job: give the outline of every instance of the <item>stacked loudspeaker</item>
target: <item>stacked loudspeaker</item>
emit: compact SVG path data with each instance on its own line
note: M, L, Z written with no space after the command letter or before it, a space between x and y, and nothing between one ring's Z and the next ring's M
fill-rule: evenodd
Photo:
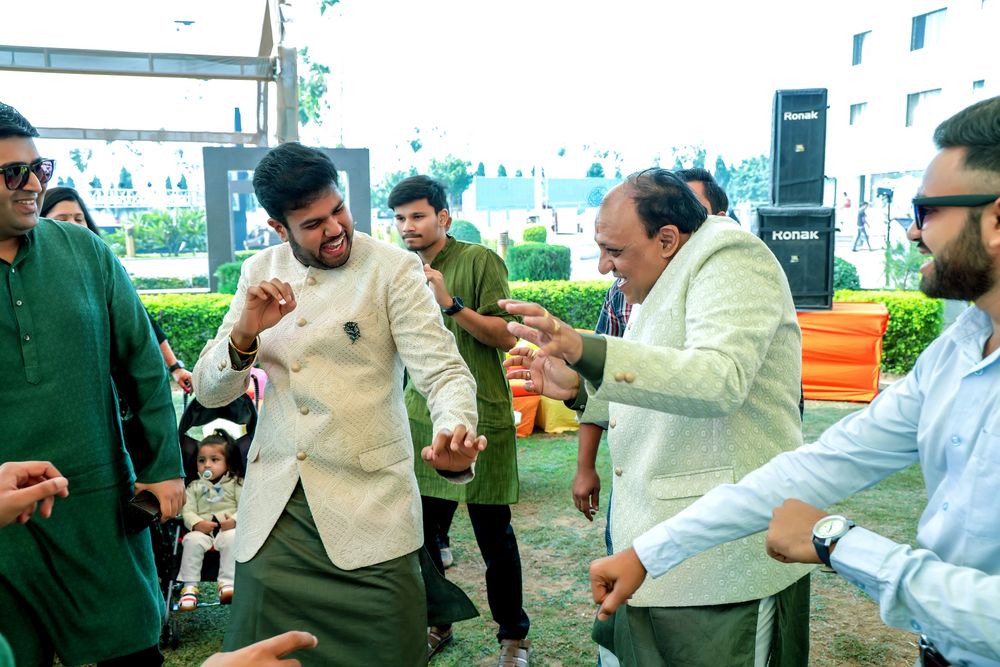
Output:
M771 206L758 208L755 233L768 245L783 267L787 276L796 308L800 310L819 310L832 308L835 229L835 210L823 205L827 102L827 89L776 90L773 107Z

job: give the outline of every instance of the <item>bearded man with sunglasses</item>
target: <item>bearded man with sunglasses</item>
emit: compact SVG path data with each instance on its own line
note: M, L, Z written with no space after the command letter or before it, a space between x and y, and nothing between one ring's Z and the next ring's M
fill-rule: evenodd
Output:
M921 354L913 370L864 409L831 426L816 442L778 456L737 483L717 487L684 510L635 539L632 548L591 564L592 589L602 617L612 613L637 590L648 574L658 577L706 549L768 528L767 553L782 563L825 563L877 601L885 623L918 634L921 665L1000 666L1000 406L1000 96L974 104L943 122L933 136L940 151L926 169L919 195L914 201L915 222L907 235L930 260L921 269L921 290L928 296L972 301L973 305ZM873 484L916 462L921 464L929 500L917 527L917 548L898 543L821 509Z
M0 543L0 632L11 642L18 666L51 665L56 653L64 664L159 666L163 661L158 645L164 602L160 592L148 531L127 535L123 522L123 505L136 490L148 489L158 498L163 518L175 516L184 503L183 472L168 378L148 320L126 272L105 243L83 226L38 218L46 186L54 171L54 161L41 158L34 144L35 129L13 108L0 102L0 367L0 455L5 461L49 459L68 480L71 491L55 515L43 522L33 520L6 528ZM115 388L136 414L151 451L151 462L135 470L123 446Z

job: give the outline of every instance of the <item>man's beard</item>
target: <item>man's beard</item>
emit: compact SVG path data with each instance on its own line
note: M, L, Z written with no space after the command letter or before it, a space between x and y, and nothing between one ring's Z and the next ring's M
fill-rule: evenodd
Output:
M349 256L350 246L352 238L349 233L343 242L348 245L346 249L347 253L339 264L327 264L319 257L312 254L299 244L295 240L289 231L287 238L294 257L301 263L306 266L323 270L337 268L345 264Z
M995 271L992 259L983 247L979 225L978 214L972 210L961 233L933 259L933 273L921 277L920 290L929 297L973 301L992 289L996 281Z

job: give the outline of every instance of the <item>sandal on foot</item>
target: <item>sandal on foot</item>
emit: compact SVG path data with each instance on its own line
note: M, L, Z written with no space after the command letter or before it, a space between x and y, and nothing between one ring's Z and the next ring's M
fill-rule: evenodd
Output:
M178 611L185 612L192 611L196 609L198 605L198 596L199 590L197 586L193 585L185 585L181 590L181 594L178 605Z
M231 584L226 584L220 583L218 586L219 604L231 604L234 593L234 586Z
M500 641L501 648L499 658L497 663L497 667L529 667L529 656L531 644L531 640L523 640L505 639Z
M449 643L454 639L454 634L452 629L442 630L440 628L430 627L427 632L427 641L428 659L440 652Z

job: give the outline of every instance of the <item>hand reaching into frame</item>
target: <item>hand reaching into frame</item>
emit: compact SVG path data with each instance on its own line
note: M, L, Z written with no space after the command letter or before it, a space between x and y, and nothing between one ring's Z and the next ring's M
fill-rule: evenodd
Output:
M572 400L578 395L580 382L579 375L567 366L563 360L543 355L539 351L525 347L515 347L508 353L512 355L503 362L504 367L508 369L507 378L526 380L525 389L530 392L540 394L556 400Z

